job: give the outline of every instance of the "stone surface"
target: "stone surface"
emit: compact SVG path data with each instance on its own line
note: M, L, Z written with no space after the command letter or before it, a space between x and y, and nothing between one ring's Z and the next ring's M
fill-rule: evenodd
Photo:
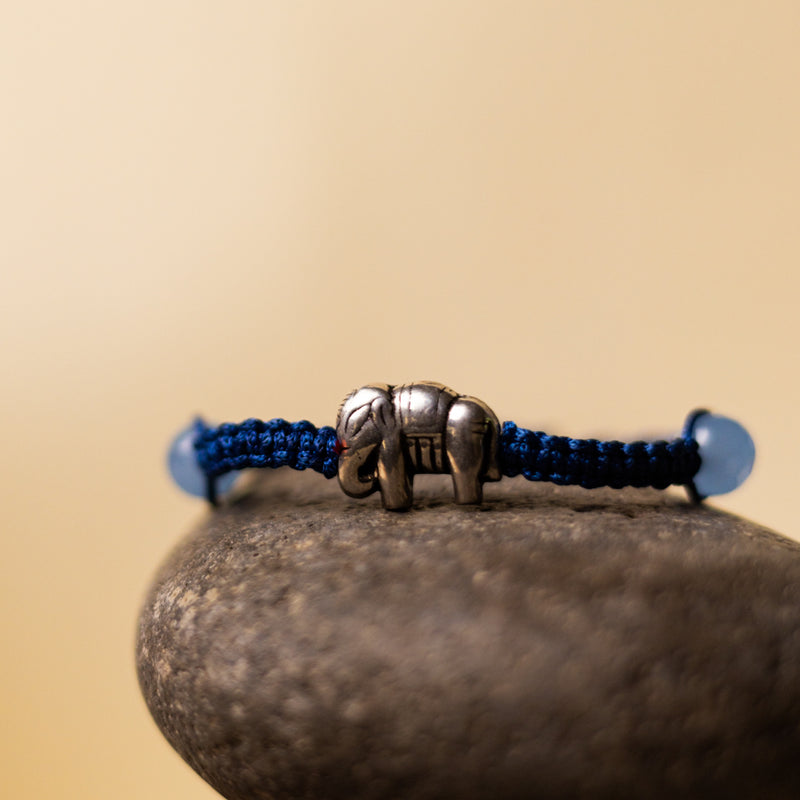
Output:
M589 491L509 481L486 486L487 503L480 509L453 506L445 482L416 492L416 508L404 514L382 512L377 497L354 502L316 474L262 475L249 495L211 514L175 550L160 571L142 611L137 663L143 692L157 724L178 752L226 798L451 798L800 798L800 546L750 523L664 493L635 491Z

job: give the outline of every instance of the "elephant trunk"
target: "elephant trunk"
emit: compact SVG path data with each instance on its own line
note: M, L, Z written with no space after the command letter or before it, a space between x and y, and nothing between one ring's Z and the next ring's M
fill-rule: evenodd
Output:
M341 487L347 495L356 498L362 498L374 492L378 487L378 479L376 465L370 465L371 468L364 469L376 449L376 445L368 448L349 449L342 453L339 460L338 478Z

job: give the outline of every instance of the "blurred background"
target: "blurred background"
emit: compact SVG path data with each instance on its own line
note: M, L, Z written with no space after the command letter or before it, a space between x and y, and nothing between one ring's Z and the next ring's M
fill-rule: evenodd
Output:
M560 433L625 437L677 431L687 411L701 404L745 421L759 446L757 466L747 486L716 504L800 539L793 492L800 441L798 359L800 156L800 6L795 2L606 2L435 0L314 2L173 0L130 3L33 1L0 10L0 369L2 373L2 700L0 795L11 798L210 798L216 796L170 749L151 721L138 692L132 656L136 615L149 579L170 548L206 511L173 489L162 468L166 443L199 410L216 421L278 416L331 424L343 395L368 381L438 380L484 399L502 418Z

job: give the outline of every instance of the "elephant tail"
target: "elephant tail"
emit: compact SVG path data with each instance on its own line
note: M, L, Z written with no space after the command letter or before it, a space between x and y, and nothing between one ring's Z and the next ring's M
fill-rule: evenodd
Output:
M495 418L494 419L487 419L487 427L484 445L484 451L486 460L482 478L485 481L500 481L502 477L500 465L499 438L499 425Z

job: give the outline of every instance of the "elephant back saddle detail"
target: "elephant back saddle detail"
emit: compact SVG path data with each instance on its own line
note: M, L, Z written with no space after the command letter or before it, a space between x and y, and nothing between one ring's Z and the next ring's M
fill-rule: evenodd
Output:
M385 507L397 510L409 508L413 501L413 475L421 473L448 473L452 475L455 498L457 503L480 503L482 499L482 482L500 480L499 457L499 422L489 407L477 398L461 395L437 382L416 382L397 386L370 384L352 392L343 402L339 410L336 431L342 450L339 458L338 477L343 490L350 496L363 497L380 489Z

